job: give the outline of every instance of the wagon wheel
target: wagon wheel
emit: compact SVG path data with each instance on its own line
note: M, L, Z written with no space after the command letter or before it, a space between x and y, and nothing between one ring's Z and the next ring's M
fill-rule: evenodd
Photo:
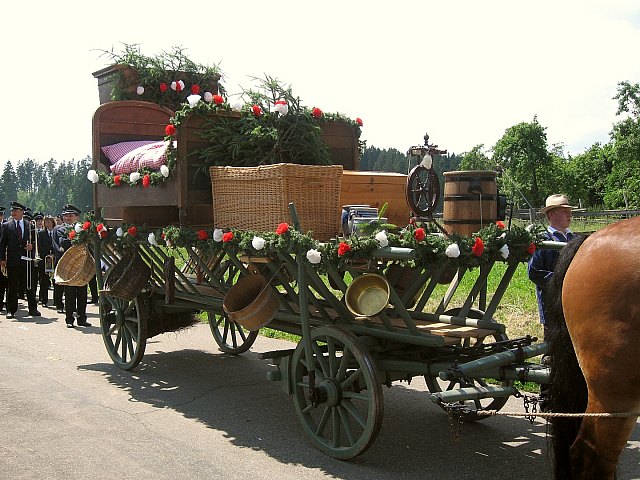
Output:
M422 165L418 165L411 170L407 180L406 196L408 204L415 216L431 218L439 201L440 195L440 183L437 174L433 168L428 169Z
M497 398L489 398L477 400L472 400L464 402L464 406L470 411L461 415L462 420L467 422L481 420L489 417L486 415L478 415L477 412L484 410L499 410L508 402L508 397L499 397ZM473 378L461 378L449 381L441 381L437 374L432 376L425 374L425 380L430 392L433 393L465 387L476 386L487 386L488 382L484 379L475 377ZM477 343L485 343L485 340L496 341L501 341L509 339L506 334L496 333L488 337L478 338ZM476 309L471 309L467 317L478 319L482 318L483 312ZM445 312L446 315L456 316L460 310L458 307ZM502 381L500 385L507 387L512 386L514 382L510 380L508 381Z
M101 297L100 316L100 322L103 339L108 352L114 363L122 369L129 370L137 366L143 357L145 351L147 336L147 324L149 316L149 308L143 296L139 295L131 301L106 295Z
M258 335L258 331L250 331L244 328L238 323L229 319L225 313L214 313L208 312L209 325L215 340L222 352L232 354L239 354L247 351L253 344Z
M315 446L328 455L341 459L349 459L362 453L373 443L381 426L383 414L383 399L381 386L372 357L358 338L349 332L337 327L319 327L312 330L311 339L315 369L315 389L311 391L305 351L305 343L304 338L298 345L292 359L292 376L294 388L294 406L304 429L311 438Z

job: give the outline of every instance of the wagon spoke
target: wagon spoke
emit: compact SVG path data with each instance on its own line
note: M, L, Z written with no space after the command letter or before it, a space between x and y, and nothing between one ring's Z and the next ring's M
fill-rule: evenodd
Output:
M363 378L363 373L362 369L359 369L355 371L343 381L340 383L340 387L344 390L348 389L356 380Z
M351 401L345 401L341 404L347 412L351 415L362 428L366 428L366 419L361 416L360 412L356 408Z
M337 373L335 377L338 382L342 381L345 377L349 361L352 357L352 352L348 349L344 349L339 368Z
M314 352L318 363L325 377L329 374L329 369L323 353L318 344L314 340L312 343L312 348Z
M339 415L336 408L332 408L331 417L332 415L332 422L333 444L334 448L338 448L340 445L340 420Z
M342 427L344 431L347 436L349 443L349 445L353 445L356 441L349 419L349 414L345 409L340 406L339 405L336 409L338 412L342 422Z
M336 374L336 366L337 360L334 339L330 337L327 340L329 370L328 374L331 378L335 378Z
M320 436L321 435L322 435L324 431L330 417L331 413L331 408L329 407L325 407L321 418L318 424L318 426L316 430L316 435Z

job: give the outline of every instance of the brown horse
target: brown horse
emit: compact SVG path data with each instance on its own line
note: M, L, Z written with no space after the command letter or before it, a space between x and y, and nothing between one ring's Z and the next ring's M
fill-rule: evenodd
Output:
M610 225L587 237L579 236L570 241L560 254L548 293L550 302L548 325L553 332L550 350L552 361L549 410L553 412L591 413L614 412L640 412L640 270L640 254L638 250L640 235L640 216ZM586 417L582 418L552 418L552 425L555 479L614 479L618 459L635 426L637 417L614 418Z

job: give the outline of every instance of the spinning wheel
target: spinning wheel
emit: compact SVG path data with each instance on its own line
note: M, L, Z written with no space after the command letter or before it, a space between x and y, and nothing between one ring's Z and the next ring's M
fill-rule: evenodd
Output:
M407 201L412 211L416 217L422 217L431 219L440 198L440 185L438 177L434 169L419 164L412 169L407 179L407 186L406 191Z

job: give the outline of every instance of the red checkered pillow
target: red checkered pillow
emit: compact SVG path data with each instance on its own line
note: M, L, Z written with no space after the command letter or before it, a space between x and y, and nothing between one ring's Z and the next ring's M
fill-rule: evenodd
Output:
M161 166L166 164L167 160L166 151L168 143L164 141L161 141L139 147L124 156L110 168L113 174L127 174L138 170L144 167L148 167L155 170L159 170ZM176 142L173 143L175 148Z
M151 140L146 141L132 141L122 142L114 144L101 147L101 148L105 155L112 165L114 164L127 154L140 147L154 143L157 141Z

